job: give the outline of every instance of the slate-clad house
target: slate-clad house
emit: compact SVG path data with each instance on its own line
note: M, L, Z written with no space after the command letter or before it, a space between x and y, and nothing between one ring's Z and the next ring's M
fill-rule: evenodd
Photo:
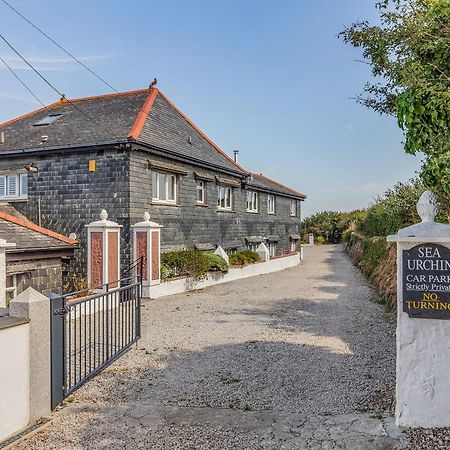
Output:
M261 242L267 242L273 256L295 250L300 233L301 205L305 195L259 174L251 174L221 150L155 87L143 90L71 100L65 99L0 125L0 201L7 201L31 220L64 235L74 233L80 242L75 271L86 273L86 224L97 219L101 209L106 209L111 219L123 225L121 246L124 264L130 261L130 225L142 220L143 211L148 211L152 219L164 226L161 236L162 251L187 247L205 250L221 245L229 252L244 248L255 248Z

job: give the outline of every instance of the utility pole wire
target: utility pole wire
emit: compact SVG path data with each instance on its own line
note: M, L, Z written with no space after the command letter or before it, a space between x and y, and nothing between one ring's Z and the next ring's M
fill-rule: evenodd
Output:
M28 86L22 79L6 61L0 56L0 60L7 68L12 74L30 94L40 103L45 111L50 112L48 106L44 104L44 103ZM76 137L77 132L69 125L63 121L63 125L67 127ZM86 145L91 148L95 150L97 149L98 145L94 143L87 143Z
M30 25L44 36L71 58L74 60L98 79L105 84L111 89L118 94L118 91L110 84L81 61L71 53L64 48L59 44L52 38L37 26L28 19L15 8L5 0L1 0L2 2L17 14Z
M102 129L115 138L117 138L116 135L105 128L86 113L70 100L66 98L64 94L61 92L54 86L27 60L16 50L2 34L0 34L0 39L3 40L12 51L28 66L53 90L58 93L60 97L65 99L68 103L81 113L82 115Z
M45 109L46 105L42 102L40 98L35 95L34 93L25 83L14 71L4 59L0 56L0 60L7 68L12 74L22 85Z

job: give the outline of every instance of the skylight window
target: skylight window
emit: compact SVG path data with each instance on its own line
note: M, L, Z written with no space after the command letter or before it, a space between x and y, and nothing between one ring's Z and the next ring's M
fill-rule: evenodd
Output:
M45 126L49 125L53 123L62 117L63 114L51 114L49 115L43 119L35 123L33 126Z

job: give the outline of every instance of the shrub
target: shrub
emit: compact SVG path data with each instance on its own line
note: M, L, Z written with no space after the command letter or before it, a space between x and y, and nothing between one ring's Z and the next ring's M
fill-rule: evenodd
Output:
M322 236L319 236L315 237L315 243L318 245L322 245L327 243L326 239Z
M175 271L169 268L166 264L162 263L160 265L160 271L161 279L162 281L166 281L172 278L175 278L176 276Z
M186 250L166 253L161 255L161 264L165 266L164 270L167 268L172 277L178 277L185 276L192 277L197 280L205 278L210 267L208 258L204 253L188 249Z
M195 251L191 249L166 253L161 255L161 279L166 280L172 278L185 276L188 277L193 277L196 281L205 278L209 270L228 272L228 265L225 260L218 255L212 253Z
M240 253L249 264L254 263L260 260L260 257L258 253L254 251L248 250L243 250L245 251L241 251Z
M209 270L212 271L220 271L224 273L228 273L229 267L226 261L220 256L216 254L208 252L203 253L207 257L209 264Z
M380 197L367 209L367 213L365 217L361 222L358 228L366 237L383 236L396 233L400 229L419 222L421 222L416 210L416 204L420 196L425 189L422 183L418 179L413 179L405 183L399 183L387 191ZM450 214L449 205L442 193L437 193L441 208L441 212L436 220L445 223L449 221Z
M386 239L383 237L376 237L369 239L364 239L363 244L363 258L360 264L361 269L365 274L369 276L373 272L380 262L387 258L388 253L388 249Z
M236 253L229 255L229 262L230 266L243 266L247 263L246 262L240 253Z
M257 252L256 252L249 250L245 250L234 254L229 255L229 261L231 266L245 266L245 265L254 263L260 260L260 257Z

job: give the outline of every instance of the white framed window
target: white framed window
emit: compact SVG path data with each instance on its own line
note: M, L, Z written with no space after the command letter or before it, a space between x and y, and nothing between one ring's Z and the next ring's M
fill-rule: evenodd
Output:
M176 175L168 173L152 172L152 182L153 202L162 203L172 204L176 204L177 190L177 179Z
M206 182L202 180L197 180L197 203L200 204L205 204L206 202Z
M268 212L268 214L275 214L275 196L270 194L269 194L267 198Z
M9 305L11 301L17 294L17 275L7 275L6 278L6 287L5 291L6 307L9 307Z
M259 243L247 243L247 249L253 251L255 251L256 252L259 245Z
M231 187L222 186L218 186L218 209L227 210L231 210L232 208L232 198L233 192Z
M292 199L291 198L290 205L290 216L297 216L297 201Z
M258 193L254 191L247 191L247 211L250 212L258 212Z
M4 200L25 199L28 197L28 174L5 174L0 176L0 200Z
M277 246L276 242L269 242L268 244L269 254L272 258L276 256L276 250Z

